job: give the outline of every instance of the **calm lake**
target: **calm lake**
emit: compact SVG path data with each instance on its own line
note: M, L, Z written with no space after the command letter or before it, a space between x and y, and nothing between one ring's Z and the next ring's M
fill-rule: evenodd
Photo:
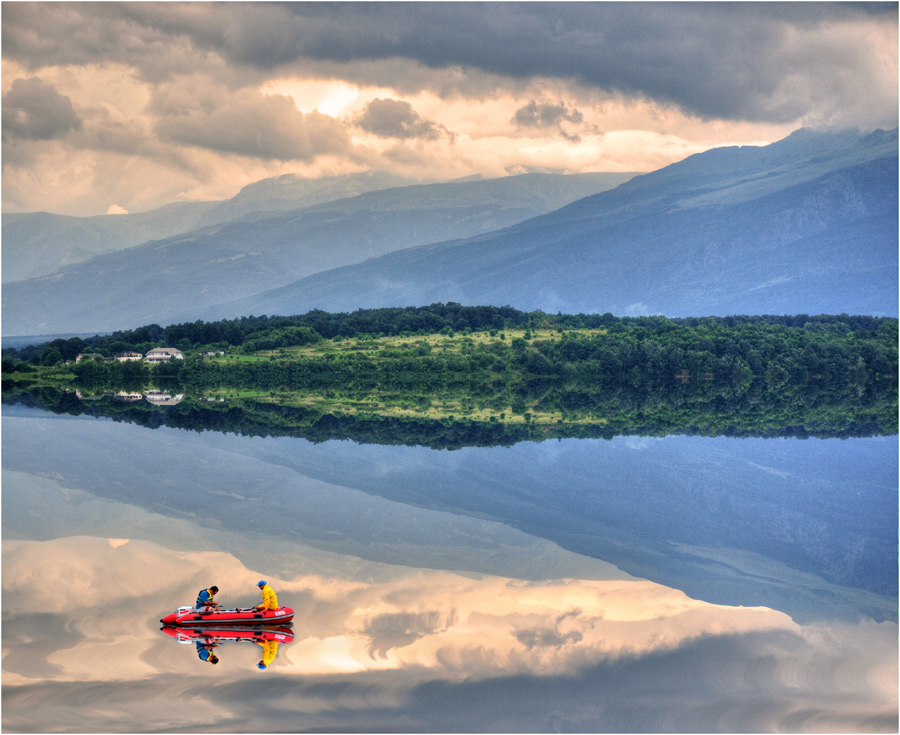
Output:
M897 437L830 439L696 437L571 439L446 450L155 428L85 416L59 415L21 405L4 405L2 420L3 729L7 732L556 732L898 732ZM252 640L215 640L218 665L202 660L195 640L161 632L160 618L215 583L226 606L257 604L262 577L297 614L267 669L257 667L264 649Z

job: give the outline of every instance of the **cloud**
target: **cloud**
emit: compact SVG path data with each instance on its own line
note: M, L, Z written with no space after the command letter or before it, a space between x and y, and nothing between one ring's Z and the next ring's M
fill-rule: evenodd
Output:
M518 676L473 682L440 682L415 690L405 710L412 723L440 721L450 731L497 730L520 732L735 732L873 731L879 726L896 729L896 645L888 643L893 624L876 625L864 622L850 629L804 629L798 633L772 630L699 638L680 647L641 657L625 657L599 663L581 672L579 677L555 676L537 678ZM466 701L464 711L457 704Z
M584 115L576 108L568 109L564 103L553 104L545 103L538 104L534 99L530 102L516 111L511 121L515 125L521 129L535 129L543 131L554 129L564 138L573 142L580 142L580 137L576 134L567 132L562 123L570 123L576 125L584 124Z
M545 103L538 106L535 100L531 100L528 104L516 111L512 121L520 127L545 127L558 125L564 121L579 123L583 122L583 114L576 109L570 110L562 103L555 105Z
M180 199L225 198L256 179L291 172L314 178L371 168L430 178L503 175L505 170L647 171L716 145L766 144L805 124L893 128L897 123L897 7L891 4L675 3L50 3L2 3L4 206L21 211L44 209L71 214L102 214L113 200L132 212ZM278 80L340 87L350 101L318 107L296 97L293 108Z
M362 113L355 117L355 123L364 130L380 137L390 138L435 140L450 133L443 126L423 118L415 111L409 102L391 99L378 98L369 102Z
M343 125L335 119L317 112L306 114L299 112L291 98L281 95L263 95L249 90L237 94L221 106L187 109L161 118L154 124L154 132L162 141L216 151L266 159L311 161L321 154L347 152L351 147L349 136Z
M446 631L453 623L453 612L429 611L420 613L399 612L385 613L377 615L367 622L361 633L371 638L370 653L373 657L385 658L391 650L408 646L424 637Z
M546 628L540 629L525 629L516 631L515 638L526 647L529 651L536 647L548 647L559 648L569 643L576 643L582 640L583 634L578 631L573 631L563 634L556 630Z
M328 731L389 730L400 720L413 732L440 721L448 731L587 732L873 731L887 720L896 723L896 624L862 620L853 624L798 626L773 610L710 605L650 582L524 581L485 576L475 580L448 572L364 566L348 561L366 581L315 575L273 580L280 598L296 609L293 642L279 646L272 681L248 680L258 658L252 645L222 643L215 683L189 646L179 646L152 626L135 626L134 610L165 610L161 602L182 603L212 581L229 580L231 600L260 576L228 553L175 551L138 538L114 547L106 538L75 536L43 542L5 540L3 555L4 624L9 646L4 657L4 719L50 732L79 716L90 731L131 730L135 722L157 730L221 724L224 729L241 729L263 716L271 728L288 730L310 716ZM161 683L174 675L186 683L175 692ZM109 606L108 580L116 581L117 604ZM144 518L139 525L152 535L160 532ZM154 516L151 523L172 526L173 520ZM82 703L88 695L95 706L86 711ZM305 559L323 564L318 551ZM178 521L187 536L192 524Z
M897 116L897 7L892 4L803 3L799 8L779 3L384 3L202 4L109 3L61 5L51 11L42 3L6 3L3 9L3 54L35 68L49 64L82 64L101 59L131 63L145 79L165 79L190 64L230 75L270 75L274 70L307 69L311 63L342 63L347 77L381 72L383 85L392 86L396 59L406 59L435 73L421 77L421 84L443 85L461 69L465 80L484 72L518 80L546 77L573 80L587 87L660 100L699 117L779 123L808 114L846 118L848 100L854 114Z
M69 97L60 94L53 86L45 84L40 78L33 77L13 81L10 91L2 95L2 132L4 141L11 137L30 140L51 140L63 137L73 131L80 130L82 126L82 121L75 112Z

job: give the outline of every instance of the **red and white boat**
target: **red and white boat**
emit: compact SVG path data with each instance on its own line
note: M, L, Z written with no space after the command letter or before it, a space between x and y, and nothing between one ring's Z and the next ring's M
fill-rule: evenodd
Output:
M227 610L218 609L208 612L204 612L188 606L182 606L159 620L165 625L192 628L199 626L263 625L281 625L293 619L294 609L287 607L281 607L273 611L258 611L253 608L245 609L238 608Z
M247 641L273 641L277 643L289 643L293 641L293 632L290 627L281 627L269 626L258 628L248 626L189 628L170 626L165 626L160 629L180 643L199 642L208 644L224 641L232 642Z

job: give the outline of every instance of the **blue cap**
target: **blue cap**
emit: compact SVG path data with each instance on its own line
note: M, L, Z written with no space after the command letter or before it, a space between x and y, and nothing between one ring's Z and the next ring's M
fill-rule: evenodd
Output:
M266 585L266 581L264 580L259 580L261 581L257 582L256 586L261 586Z
M257 664L257 665L259 669L263 670L267 668L265 664L263 663L262 663Z

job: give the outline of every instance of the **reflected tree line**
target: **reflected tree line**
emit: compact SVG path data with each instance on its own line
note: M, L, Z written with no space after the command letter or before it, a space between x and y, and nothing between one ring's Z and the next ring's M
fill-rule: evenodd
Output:
M822 407L783 406L776 410L750 402L741 404L748 409L735 411L734 406L717 402L678 408L660 403L659 397L641 397L633 391L616 391L595 402L596 410L607 417L597 421L478 421L463 417L424 418L384 415L374 411L348 414L278 402L277 398L257 399L232 399L208 403L190 395L175 406L156 406L146 402L122 402L111 396L85 401L74 393L47 387L3 390L3 404L23 404L60 414L106 417L155 429L164 426L195 431L215 431L250 436L288 436L302 438L315 443L344 438L360 443L423 446L439 449L454 449L470 446L510 446L518 442L570 438L613 438L619 435L663 436L671 434L744 437L859 437L896 434L896 396L872 407L829 405ZM533 383L529 388L540 393L547 386Z
M88 361L66 367L82 390L138 386L142 381L171 382L188 395L178 406L126 406L106 399L86 404L73 394L26 388L4 379L4 401L17 401L59 412L103 415L147 425L265 435L292 435L318 441L344 437L366 442L452 448L471 445L508 445L518 441L570 437L611 437L623 434L659 436L672 433L738 436L860 436L897 434L897 319L861 316L747 316L671 319L660 317L617 318L610 315L553 315L502 308L439 304L420 308L367 310L344 315L315 312L296 317L254 317L211 323L198 322L161 328L155 325L96 339L81 350L141 349L148 335L189 352L185 362L149 368L138 363ZM45 361L37 347L32 352L4 350L4 377ZM230 396L226 402L204 403L202 395ZM201 357L204 351L227 353L221 357Z

